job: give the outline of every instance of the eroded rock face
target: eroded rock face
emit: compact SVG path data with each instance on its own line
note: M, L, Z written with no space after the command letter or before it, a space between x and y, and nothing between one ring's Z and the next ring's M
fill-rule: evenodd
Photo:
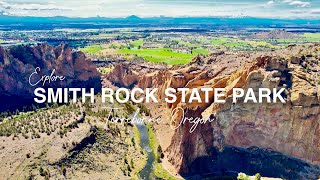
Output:
M116 66L112 72L108 74L107 79L116 84L117 86L122 87L133 87L138 81L138 75L130 69L130 66L126 64L120 64Z
M172 108L181 107L188 110L191 117L214 117L217 122L199 126L195 133L189 134L190 124L185 124L176 131L170 146L167 150L169 153L169 159L181 173L190 173L194 167L192 164L200 158L217 156L225 151L225 146L231 146L243 148L248 148L254 146L261 148L267 148L282 153L284 157L287 155L303 160L311 164L316 165L320 164L320 106L319 89L316 88L320 78L316 78L319 66L319 64L313 62L319 62L319 58L320 46L311 46L304 49L297 47L292 47L283 54L277 54L277 52L267 55L256 55L251 62L238 66L236 62L229 64L228 68L223 70L217 75L207 79L205 83L198 84L188 88L199 88L199 86L210 87L214 88L221 87L226 88L226 104L221 104L213 103L212 99L210 104L201 104L197 103L193 104L178 103L173 105ZM232 88L241 88L245 89L252 88L256 90L259 88L286 88L286 93L282 95L287 98L286 104L280 103L272 104L265 102L261 104L243 103L243 99L239 99L236 104L232 104ZM315 170L310 172L303 166L293 168L287 164L294 163L294 161L286 162L278 162L292 172L300 172L292 176L279 172L279 176L291 179L294 177L307 177L317 178L320 174L320 170L315 166ZM247 161L244 165L254 167L256 162L261 161L260 159ZM237 171L230 166L224 167L224 171ZM206 173L210 173L210 165L206 164L201 167L208 170ZM267 173L262 165L255 171ZM217 66L224 67L225 63L222 60ZM310 51L314 53L308 57L304 54ZM175 118L180 119L182 115L180 114ZM275 170L270 169L269 173ZM294 54L294 52L299 52L299 54ZM265 174L266 176L275 174ZM199 79L198 75L195 79ZM202 165L198 163L198 167Z
M106 76L107 80L108 80L119 87L124 87L131 88L137 85L142 88L149 88L154 87L157 85L162 85L163 81L164 72L167 72L168 68L167 66L163 65L152 64L147 62L143 62L139 61L136 62L130 61L126 62L122 62L119 64L115 65L114 69Z
M213 93L209 94L210 103L200 103L196 102L186 103L180 102L181 94L177 94L178 101L172 104L166 106L172 110L178 107L184 108L185 116L204 118L208 117L215 118L214 122L198 126L193 133L188 132L193 124L187 123L179 127L175 132L170 146L166 150L169 160L180 173L202 173L206 174L215 173L223 174L228 171L239 171L243 166L242 172L253 173L261 172L263 176L283 177L289 179L298 178L318 178L320 171L318 166L320 162L320 89L316 87L320 79L316 77L319 71L320 45L312 45L298 46L292 45L286 49L273 52L252 54L244 53L214 53L206 57L198 56L188 65L170 67L165 70L156 70L143 74L139 74L138 87L145 88L159 87L158 99L164 99L164 90L169 87L177 88L181 87L194 88L208 87L215 88L226 88L225 104L218 104L213 102ZM260 104L244 103L240 98L236 104L232 103L232 88L242 88L246 90L253 87L257 94L258 88L286 88L286 92L282 94L286 99L286 103L269 103L265 102ZM222 163L227 154L233 154L241 159L241 154L245 154L243 162L236 161L232 163L243 163L234 167L230 162ZM175 114L175 122L180 122L182 114ZM278 154L261 153L258 157L257 152L268 152L270 149ZM279 163L273 168L262 163ZM249 148L254 147L259 148L253 152ZM204 94L200 94L202 98L204 102ZM263 161L267 158L271 161ZM203 160L207 163L199 163ZM197 172L197 168L202 170Z
M48 83L43 87L80 87L84 88L89 87L101 89L101 82L100 74L97 72L96 67L92 62L85 57L84 53L80 52L74 51L66 44L63 43L56 48L45 44L30 46L14 46L7 49L0 47L0 94L3 98L12 99L16 99L11 101L16 101L16 105L20 103L25 99L32 99L34 95L34 89L42 85L40 82L38 86L31 86L29 83L29 78L38 66L40 68L39 75L33 77L34 82L38 81L43 75L49 76L55 68L55 75L64 76L65 80ZM1 109L6 109L6 107Z

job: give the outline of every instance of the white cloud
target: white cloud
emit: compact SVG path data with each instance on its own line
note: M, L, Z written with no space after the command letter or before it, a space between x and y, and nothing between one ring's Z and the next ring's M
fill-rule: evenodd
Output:
M302 18L306 17L319 18L317 14L318 11L313 12L312 9L320 9L320 3L312 3L312 8L310 2L315 2L310 0L265 0L261 1L245 0L240 1L232 0L199 0L195 1L187 0L47 0L0 0L0 12L7 13L11 15L40 16L57 16L80 17L91 17L95 16L108 17L126 17L132 15L136 15L141 17L162 16L170 16L174 17L179 16L226 16L230 17L245 16L259 17L278 18ZM303 10L308 10L307 13L293 13L300 9Z
M269 2L268 0L267 5L273 5L275 2L272 0L270 1Z
M296 1L294 1L288 4L292 5L296 5L301 7L305 7L310 6L310 3L308 2Z
M301 7L307 7L311 5L311 3L310 2L295 0L284 0L283 2L288 4L291 5Z
M1 1L0 2L0 7L1 7L8 10L12 9L13 10L71 10L73 9L61 6L56 5L52 3L48 4L44 4L30 3L9 3Z
M267 2L265 6L268 7L272 7L275 3L275 1L271 0Z

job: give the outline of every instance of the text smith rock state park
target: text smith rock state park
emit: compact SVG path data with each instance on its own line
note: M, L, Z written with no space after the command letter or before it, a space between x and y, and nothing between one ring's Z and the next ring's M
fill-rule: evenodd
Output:
M94 88L46 88L39 87L34 90L35 99L34 97L35 103L67 103L71 101L75 104L80 98L82 102L86 102L89 98L91 103L94 103L96 98L95 93L96 92ZM202 88L166 88L164 94L166 96L164 100L168 103L173 103L177 101L177 94L179 94L180 100L183 103L190 103L194 102L203 103L209 103L213 94L213 101L217 103L225 103L224 97L226 96L226 92L225 88L210 88L204 87ZM101 97L103 103L107 101L113 103L115 100L120 103L124 103L131 101L138 103L146 102L147 103L158 103L158 100L155 96L158 90L157 88L148 88L144 89L138 88L129 89L125 88L120 88L115 91L110 88L101 88ZM237 103L242 98L244 103L250 102L253 103L261 103L265 101L269 103L276 103L279 101L285 104L285 100L282 96L286 88L279 89L275 88L271 89L267 88L263 88L255 89L249 88L245 90L241 88L233 88L232 91L233 103ZM65 80L65 76L59 76L55 75L55 69L48 75L38 76L41 70L38 66L33 73L29 77L29 84L32 86L49 84L55 81L61 81Z
M93 88L88 89L84 88L55 88L57 89L50 88L46 89L40 87L35 89L34 93L36 97L33 99L38 103L67 103L71 100L75 104L80 98L82 102L86 102L89 98L91 103L95 103L95 89ZM164 92L166 96L164 100L168 103L174 103L177 99L177 94L181 97L180 101L184 103L190 103L194 102L203 103L209 103L210 96L213 92L213 101L217 103L225 103L224 96L225 98L225 89L223 88L176 88L167 88ZM115 91L110 88L101 88L101 97L103 103L107 101L113 103L115 100L120 103L124 103L131 101L138 103L146 102L147 103L157 103L159 102L155 95L158 91L157 87L152 89L148 88L144 89L138 88L129 89L125 88L120 88ZM261 88L257 89L257 94L251 87L245 90L240 88L233 88L232 93L233 103L237 103L242 98L244 103L250 102L253 103L261 103L265 101L269 103L275 103L279 102L286 103L281 94L285 92L285 88L277 89Z

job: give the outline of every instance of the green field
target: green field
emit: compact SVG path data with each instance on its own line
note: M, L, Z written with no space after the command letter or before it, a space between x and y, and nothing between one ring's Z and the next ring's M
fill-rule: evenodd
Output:
M105 49L113 49L111 53L122 55L126 58L132 58L132 56L137 56L147 61L158 63L165 63L170 65L179 64L186 64L190 62L192 58L199 54L208 55L211 49L219 49L237 51L257 51L273 49L278 49L292 43L315 42L320 42L320 33L316 34L306 33L297 38L285 39L272 39L268 40L248 39L233 37L215 37L194 39L193 37L186 37L182 39L172 39L169 41L150 41L142 38L135 40L127 41L123 41L119 43L103 45L98 44L94 44L81 49L81 51L92 54L96 54ZM147 49L143 47L144 43L155 43L157 48L149 48Z
M224 46L230 48L239 48L248 47L246 48L255 47L260 47L273 48L277 48L277 47L265 41L261 41L257 40L258 41L250 40L243 40L236 38L227 38L223 37L221 38L216 38L211 40L210 42L214 45L219 47L220 46Z
M216 39L212 39L210 42L214 45L222 45L228 42L230 42L230 39L228 38L214 38Z
M198 49L194 49L192 50L192 54L196 55L200 54L207 55L209 54L209 51L207 49L201 48L196 48Z
M87 53L96 53L104 49L106 49L101 45L96 44L88 46L87 46L84 48L80 48L81 51Z
M115 52L119 54L124 54L136 55L146 60L151 62L155 62L159 63L163 62L167 64L173 65L174 64L186 64L190 62L192 60L193 56L192 54L187 54L175 52L170 49L166 48L157 48L153 49L120 49Z
M106 38L115 37L118 35L116 34L111 34L107 33L109 34L105 33L101 33L103 34L94 35L90 37L95 38L99 38L97 39L102 38Z
M250 47L250 44L247 42L246 41L235 38L227 38L223 37L221 38L217 38L213 39L210 41L213 45L217 47L222 46L229 48L235 48Z
M201 46L200 44L191 43L189 42L177 39L176 42L177 40L178 44L188 47L196 47L197 48Z
M305 33L304 36L305 37L307 38L319 40L320 38L320 33Z
M279 43L287 43L285 44L292 43L306 43L310 42L311 43L316 42L320 42L320 33L304 33L301 37L297 38L293 38L279 39L275 40Z
M142 46L144 41L142 40L144 39L138 39L140 40L132 41L129 43L131 44L135 47L133 48L138 48L140 46L141 47Z

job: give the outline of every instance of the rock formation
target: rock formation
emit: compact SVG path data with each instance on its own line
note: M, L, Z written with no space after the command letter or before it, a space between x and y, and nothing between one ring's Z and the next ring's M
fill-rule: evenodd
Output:
M218 104L213 102L213 93L210 94L210 103L182 103L178 98L182 95L177 94L178 102L166 106L172 109L179 107L185 109L185 116L192 117L208 117L216 119L213 123L206 123L198 126L193 133L188 132L193 124L186 123L178 128L175 132L170 146L166 150L169 160L179 172L184 174L201 173L205 174L216 173L223 175L229 172L244 172L253 174L259 172L264 176L283 177L289 179L316 179L320 174L320 117L319 79L316 75L319 71L320 45L307 45L301 46L291 45L287 49L265 53L215 53L205 57L197 57L188 65L171 67L165 70L158 70L145 74L140 74L137 86L142 88L155 87L160 89L158 96L162 98L164 89L170 87L176 88L180 87L195 88L206 87L226 89L226 103ZM232 88L241 88L245 89L252 88L256 91L260 88L285 88L286 92L282 94L286 99L286 103L269 103L265 102L260 104L244 103L241 98L236 104L232 103ZM175 118L177 123L181 118L182 114L176 114Z
M45 44L30 46L19 45L8 48L0 47L0 93L3 99L11 99L12 106L9 104L2 104L3 110L9 108L22 103L24 99L32 99L34 94L34 89L42 85L32 87L29 83L29 77L34 72L37 66L41 69L38 76L34 77L35 82L39 80L44 75L50 76L50 75L55 68L55 75L64 76L66 80L46 83L45 87L86 87L101 88L100 75L97 71L95 65L85 57L84 53L72 50L67 44L62 43L61 45L55 48ZM17 102L15 104L13 99Z
M302 166L292 167L288 165L299 162L293 160L277 161L284 169L271 168L267 170L260 158L272 158L272 154L244 161L242 169L231 164L219 163L215 165L194 163L205 157L209 158L223 156L230 148L224 149L228 147L244 148L257 147L283 153L284 158L288 156L298 158L315 165L320 164L320 124L320 108L319 89L316 88L319 81L316 77L319 59L319 46L316 48L312 46L307 49L314 53L308 55L303 53L287 55L274 53L269 55L258 55L249 63L243 67L232 65L239 59L235 59L230 63L223 63L224 59L218 65L222 69L219 74L211 78L199 78L200 74L194 79L204 79L205 82L197 84L193 88L201 86L217 88L226 88L226 104L220 104L215 103L209 104L188 104L182 103L174 104L172 109L178 106L188 110L187 116L214 117L217 122L199 126L195 133L189 134L190 124L185 124L176 131L168 150L170 161L183 173L196 173L194 167L203 167L202 173L209 173L227 171L246 171L245 168L252 167L246 172L253 173L252 168L256 168L256 172L270 176L273 171L278 171L278 176L291 179L306 177L313 179L318 177L320 170ZM261 104L244 103L240 98L237 104L232 104L232 88L254 89L263 88L282 88L286 88L286 93L282 95L288 99L286 104L281 103L271 104L266 102ZM294 47L288 51L300 51ZM213 168L223 166L224 170ZM181 120L181 116L175 118ZM283 173L287 171L291 173Z
M130 69L130 67L125 64L119 64L119 65L115 67L115 68L108 76L108 80L109 80L114 83L118 86L121 87L131 87L135 85L137 83L138 79L138 75Z

